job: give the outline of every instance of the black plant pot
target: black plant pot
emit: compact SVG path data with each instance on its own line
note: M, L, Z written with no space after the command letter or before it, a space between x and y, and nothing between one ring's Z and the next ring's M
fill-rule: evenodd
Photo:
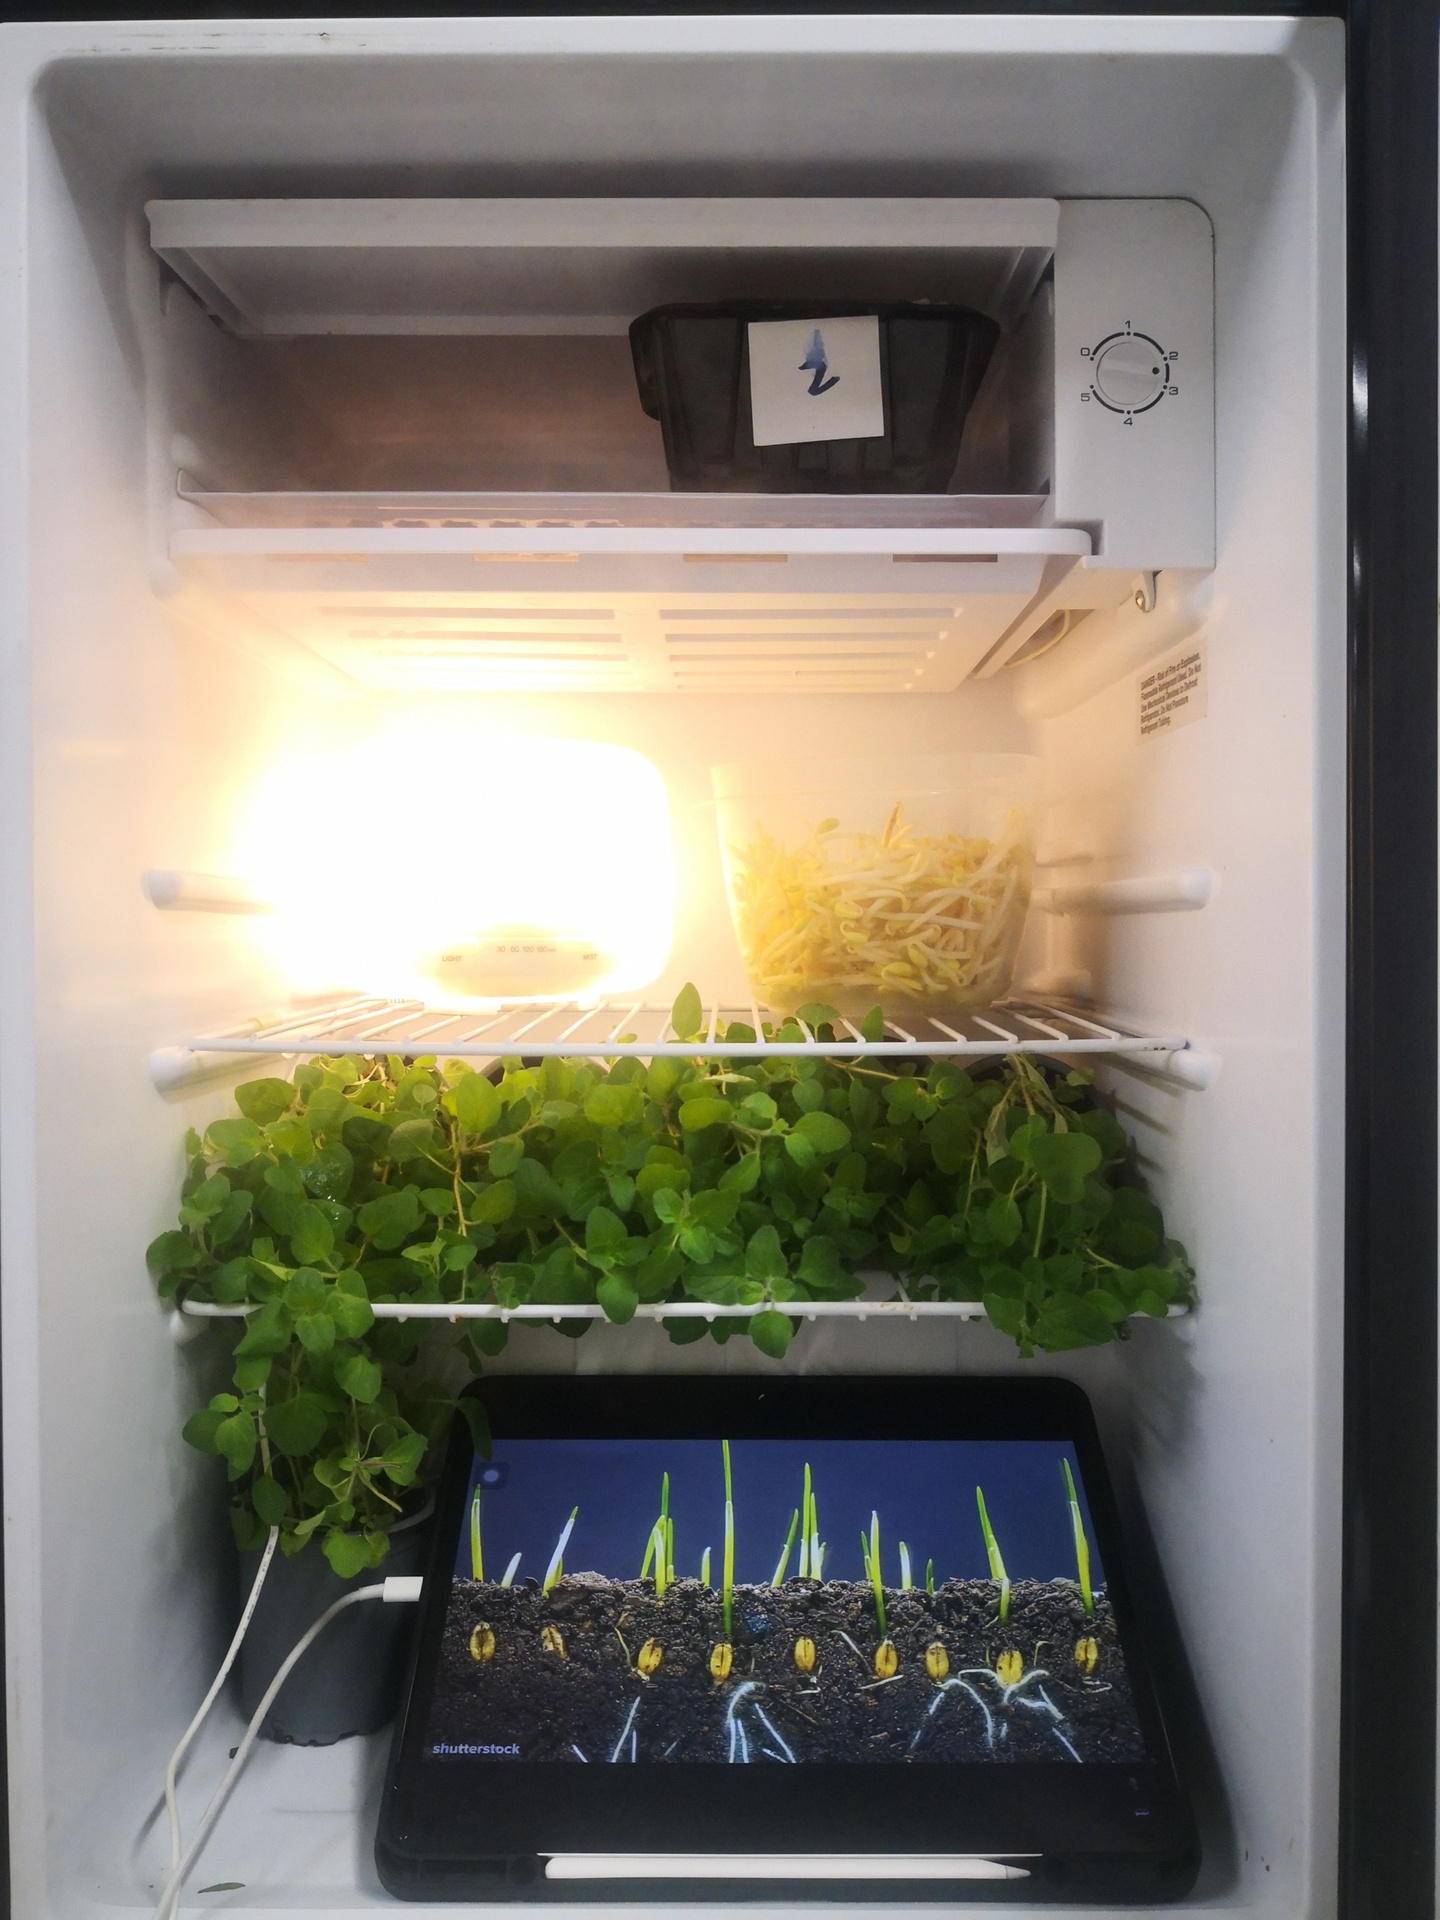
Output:
M396 1716L417 1609L412 1605L387 1605L377 1600L348 1608L335 1619L304 1654L284 1684L262 1726L262 1738L306 1746L329 1745L349 1736L379 1731ZM346 1593L393 1576L423 1573L432 1507L390 1530L390 1550L382 1564L347 1580L336 1576L316 1544L293 1560L276 1552L237 1662L241 1707L248 1720L289 1652L326 1609ZM263 1555L258 1550L239 1555L239 1599L242 1610Z

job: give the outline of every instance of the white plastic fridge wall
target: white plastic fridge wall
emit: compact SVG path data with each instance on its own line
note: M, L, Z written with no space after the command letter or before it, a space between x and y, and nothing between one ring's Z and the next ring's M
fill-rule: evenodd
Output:
M140 1257L173 1208L182 1129L219 1111L223 1085L161 1100L144 1074L152 1045L237 1018L282 993L246 921L154 913L137 883L147 866L217 867L247 787L274 755L363 723L371 707L330 707L272 662L172 629L145 571L146 462L139 354L127 300L145 285L139 209L147 195L773 192L1192 196L1211 216L1217 247L1219 569L1208 644L1209 717L1167 738L1137 741L1135 660L1080 637L1033 671L942 698L593 701L487 705L485 717L634 742L672 778L677 820L712 758L812 737L829 747L1043 743L1058 796L1051 852L1093 855L1098 876L1207 865L1221 883L1202 913L1058 923L1051 959L1088 966L1108 1004L1161 1017L1223 1057L1218 1084L1198 1095L1115 1077L1147 1169L1202 1275L1199 1314L1057 1368L1089 1386L1118 1455L1131 1458L1165 1565L1234 1815L1233 1854L1217 1843L1193 1907L1299 1918L1332 1910L1337 1709L1344 625L1341 28L1335 22L828 18L3 26L0 35L0 620L3 650L3 986L0 990L8 1710L16 1920L148 1911L164 1849L153 1816L165 1756L199 1696L222 1642L230 1579L217 1481L177 1434L207 1383L206 1343L172 1347ZM345 1916L386 1904L368 1859L380 1742L260 1752L194 1883L243 1882L195 1910ZM790 1364L954 1372L1016 1364L984 1328L807 1330ZM606 1328L575 1347L544 1331L516 1338L516 1365L627 1369L744 1365L743 1342L705 1353ZM730 947L712 856L681 904L675 978ZM236 1731L227 1712L191 1768L196 1792L209 1792ZM1026 721L1069 675L1097 690L1058 719Z

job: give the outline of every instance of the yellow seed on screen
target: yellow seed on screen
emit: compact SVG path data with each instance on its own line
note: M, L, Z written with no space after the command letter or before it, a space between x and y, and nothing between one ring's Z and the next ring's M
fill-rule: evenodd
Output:
M1077 1640L1074 1652L1074 1660L1077 1667L1087 1675L1094 1672L1099 1658L1099 1649L1096 1640L1090 1636L1084 1636Z
M541 1640L542 1649L563 1659L567 1658L564 1642L559 1629L552 1625L547 1625L542 1629Z
M710 1655L709 1668L712 1678L717 1682L722 1682L729 1676L733 1662L733 1649L729 1643L721 1642L714 1646Z
M488 1623L482 1621L476 1625L469 1639L469 1652L474 1662L481 1663L489 1661L495 1653L496 1642L494 1633Z
M796 1668L804 1674L813 1671L816 1661L816 1648L812 1639L803 1636L796 1639L793 1655Z
M949 1671L949 1663L947 1650L939 1640L931 1643L927 1648L925 1658L927 1672L932 1679L938 1682L945 1679Z
M898 1669L898 1653L893 1642L887 1638L877 1646L874 1658L874 1669L878 1678L888 1679L894 1676Z
M996 1662L996 1674L1002 1685L1011 1686L1018 1684L1024 1674L1024 1660L1019 1650L1010 1649L1001 1653Z
M636 1659L637 1670L643 1677L648 1677L658 1669L663 1657L661 1645L653 1639L648 1639L640 1649Z

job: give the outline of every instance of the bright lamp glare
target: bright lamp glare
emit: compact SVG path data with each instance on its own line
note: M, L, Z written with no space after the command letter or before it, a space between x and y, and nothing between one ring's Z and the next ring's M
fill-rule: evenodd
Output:
M235 865L276 907L266 927L278 959L299 993L338 989L462 1005L495 999L583 997L643 987L664 971L672 927L672 862L664 781L651 763L628 748L561 739L494 737L432 723L396 725L347 749L296 756L274 766L261 783L242 829Z

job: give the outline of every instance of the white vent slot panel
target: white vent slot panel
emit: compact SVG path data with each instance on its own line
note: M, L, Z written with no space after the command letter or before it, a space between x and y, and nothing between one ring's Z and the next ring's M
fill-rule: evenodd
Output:
M1033 524L1045 503L1036 497L584 495L364 496L218 495L189 492L177 504L170 556L184 580L283 631L362 685L379 689L547 691L950 691L980 666L1046 589L1090 553L1087 533Z

